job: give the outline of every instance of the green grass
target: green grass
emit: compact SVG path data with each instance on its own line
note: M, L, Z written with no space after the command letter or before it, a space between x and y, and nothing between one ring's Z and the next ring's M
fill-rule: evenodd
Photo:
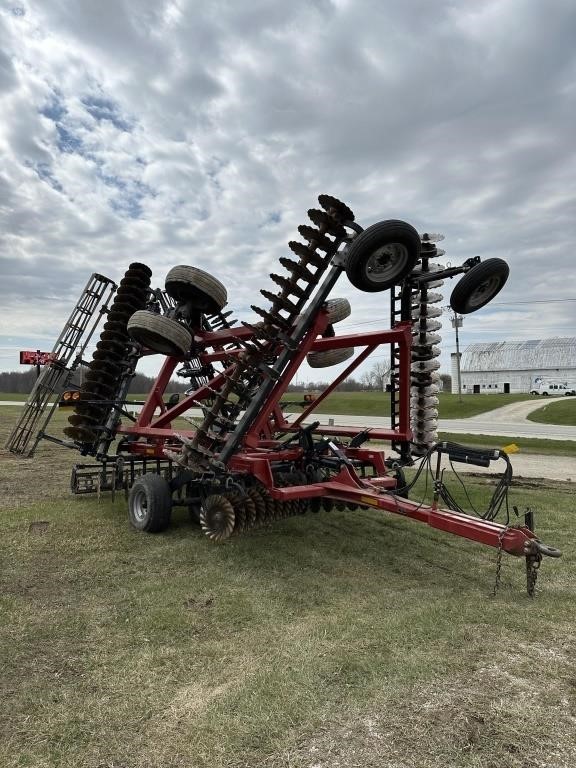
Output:
M513 443L518 447L522 453L527 454L576 457L576 441L567 440L563 441L535 438L513 438L509 436L498 436L440 432L439 441L448 441L486 448L502 448Z
M576 426L576 400L568 399L570 400L555 400L548 402L541 408L529 414L527 418L534 422L572 426Z
M28 393L6 393L0 392L0 401L7 401L26 402L28 397ZM147 397L144 395L128 395L128 400L143 400ZM54 402L54 398L50 398L48 402Z
M388 393L380 392L334 392L316 408L316 413L387 416L390 412L390 397ZM525 400L532 399L530 395L506 395L502 394L486 395L464 395L461 402L458 396L446 393L440 393L440 403L439 408L442 418L465 418L486 412L502 406ZM8 393L0 393L0 400L26 400L27 395ZM304 393L287 393L282 400L293 402L301 401ZM132 400L146 400L146 394L135 394L128 397Z
M24 393L8 393L0 392L0 400L7 401L26 402L28 395Z
M140 535L128 529L123 499L64 498L4 510L1 545L7 566L2 574L4 723L0 752L2 766L170 766L311 765L310 755L329 748L345 755L340 765L354 765L352 748L371 755L375 765L389 765L383 744L367 733L372 729L411 766L517 765L511 759L543 758L552 746L562 754L575 750L570 705L576 668L569 652L572 635L574 575L568 561L547 561L541 572L542 591L535 604L523 594L523 562L505 558L502 589L495 600L490 597L495 571L495 553L412 522L367 511L350 514L338 512L289 520L218 547L187 525L181 514L170 532L161 536ZM541 530L547 541L574 550L570 496L559 490L518 495L518 503L542 506ZM45 534L29 532L34 520L50 522ZM477 485L471 500L487 494ZM555 652L547 652L553 635Z
M328 396L314 411L318 413L385 416L390 414L390 397L388 393L380 392L336 392ZM442 418L466 418L490 411L497 408L517 402L532 399L529 394L509 395L500 394L490 395L465 395L460 402L458 395L440 393L439 411ZM296 402L302 398L302 393L289 393L284 396L283 400Z
M563 441L533 438L512 438L508 436L495 436L440 432L439 440L447 440L473 446L490 448L507 446L513 442L518 446L522 453L531 454L567 456L576 456L576 442L568 440ZM69 409L57 409L47 429L49 434L61 438L65 438L62 432L62 428L67 425L67 418L73 411ZM11 406L0 406L0 417L8 423L15 421L21 410ZM364 404L372 402L374 408L389 404L387 396L380 393L362 393L366 395L372 395L372 398L365 397L362 401ZM353 393L341 393L349 396L341 398L342 408L357 407L360 401L354 402ZM194 428L186 421L179 419L175 424L175 428L186 429ZM571 406L570 402L550 403L550 405ZM480 395L479 399L484 401L489 397ZM444 398L457 398L457 396L443 395ZM143 396L133 395L134 399L138 400ZM319 409L318 412L331 412L329 409L325 411ZM443 404L439 406L442 412Z
M513 489L511 503L537 510L537 529L543 540L564 550L564 558L543 563L536 599L525 596L523 560L504 556L500 592L492 598L497 552L395 515L368 510L325 513L291 518L214 546L179 511L170 530L162 535L138 534L128 527L124 498L69 497L66 489L70 466L79 456L44 442L32 461L0 452L0 561L0 657L2 661L0 708L0 764L5 768L99 768L270 768L357 767L480 768L569 767L576 761L574 612L576 536L572 520L575 486L558 482L536 490L520 483ZM472 504L483 507L494 488L484 477L467 481ZM16 409L9 407L0 428L2 443Z

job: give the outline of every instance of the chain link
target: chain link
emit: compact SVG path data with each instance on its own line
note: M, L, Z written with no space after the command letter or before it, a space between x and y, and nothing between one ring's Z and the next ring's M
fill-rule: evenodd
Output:
M527 554L526 559L527 592L530 597L534 597L538 572L542 559L542 553L538 552L534 554Z
M499 535L498 540L498 545L496 561L496 568L495 581L493 589L493 597L495 597L500 586L501 576L502 559L503 547L503 538L509 529L508 525L502 529Z
M526 553L526 568L527 592L530 597L534 597L539 567L542 561L542 554L539 551ZM503 540L507 532L510 530L511 526L506 526L500 533L498 537L498 546L496 560L496 568L495 579L492 596L495 597L501 584L501 575L503 548Z

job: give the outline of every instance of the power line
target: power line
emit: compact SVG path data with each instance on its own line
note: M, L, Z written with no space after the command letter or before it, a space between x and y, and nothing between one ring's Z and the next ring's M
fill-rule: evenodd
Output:
M504 302L493 302L491 306L525 305L563 303L576 302L576 298L564 298L560 299L538 300L527 300ZM371 324L375 324L384 322L385 318L379 318L374 320L348 324L341 323L338 328L351 328Z
M539 300L528 300L505 302L493 302L490 306L520 305L525 304L545 304L558 303L575 302L576 298L565 298L561 299Z

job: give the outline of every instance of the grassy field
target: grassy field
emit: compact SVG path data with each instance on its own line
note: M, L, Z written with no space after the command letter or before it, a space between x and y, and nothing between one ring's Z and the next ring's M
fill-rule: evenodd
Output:
M73 768L359 768L572 768L576 760L576 638L574 627L576 534L572 522L575 485L516 484L510 502L537 510L537 529L544 540L564 550L564 558L543 563L536 598L525 596L523 561L504 556L501 590L493 597L496 551L427 528L419 523L372 511L323 513L293 518L214 547L180 512L166 535L136 534L128 526L124 498L71 497L66 493L70 467L79 455L44 442L32 461L0 453L1 516L0 763L3 767ZM484 478L469 481L471 502L483 505L494 487ZM3 444L17 409L3 408L0 434Z
M387 393L379 392L336 392L331 395L317 407L316 412L320 413L337 414L373 415L383 416L390 415L390 398ZM516 402L532 399L530 395L506 395L502 394L486 395L466 395L459 401L458 395L440 393L440 401L439 410L442 418L465 418L483 413ZM26 395L19 395L0 393L0 400L26 400ZM293 402L301 401L304 393L288 393L282 400ZM129 399L144 400L146 395L132 395Z
M388 393L380 392L336 392L331 395L318 406L316 413L337 414L372 415L384 416L390 414L390 397ZM520 401L532 399L530 395L507 395L501 394L489 395L471 395L463 396L461 402L458 396L446 393L439 393L440 403L438 407L442 418L465 418L477 415L507 405ZM291 393L283 399L296 400L295 393Z
M28 395L24 393L8 393L0 392L0 400L7 401L26 402ZM128 398L130 400L141 400L145 399L145 395L129 395ZM50 399L50 402L53 402L53 399Z
M533 438L524 438L518 439L507 436L475 435L468 434L440 432L439 439L475 446L490 448L504 447L514 442L522 453L543 455L570 456L576 456L576 441L561 441ZM66 439L62 432L62 428L67 425L67 417L73 411L66 409L61 409L56 411L47 430L49 434L62 439ZM6 424L13 423L18 417L20 409L13 406L0 406L0 417ZM183 429L190 428L190 424L182 419L178 419L174 426ZM77 454L72 454L74 461L78 460ZM488 396L478 396L484 400Z
M571 426L576 426L576 400L571 400L558 399L548 402L541 408L528 415L528 419L535 422L553 424L561 424Z
M475 435L457 433L439 432L439 441L449 441L457 443L462 443L468 446L474 446L491 449L496 448L503 448L513 443L517 446L521 453L533 455L565 456L572 457L576 456L576 441L568 440L563 441L535 438L513 438L509 436Z

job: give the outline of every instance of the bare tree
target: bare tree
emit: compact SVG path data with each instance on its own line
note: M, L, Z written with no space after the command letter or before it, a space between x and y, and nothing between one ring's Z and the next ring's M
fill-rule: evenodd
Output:
M365 375L373 388L384 391L386 390L386 385L389 383L390 379L391 368L389 363L380 361L374 363L370 370Z
M364 389L369 390L374 389L373 379L372 375L370 371L364 371L361 376L361 383Z

